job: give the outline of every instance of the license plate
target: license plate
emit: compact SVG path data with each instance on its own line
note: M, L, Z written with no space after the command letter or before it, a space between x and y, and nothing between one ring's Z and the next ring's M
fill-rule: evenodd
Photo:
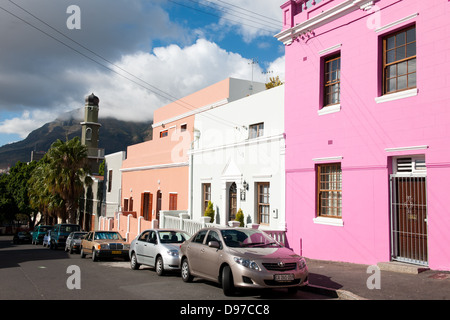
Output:
M288 281L293 281L294 279L294 274L277 274L275 275L274 276L274 280L277 281L281 282Z
M123 252L119 251L112 251L112 254L120 254Z

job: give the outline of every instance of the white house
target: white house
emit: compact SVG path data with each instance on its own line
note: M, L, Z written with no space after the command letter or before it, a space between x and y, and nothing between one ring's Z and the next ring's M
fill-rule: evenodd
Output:
M284 85L260 92L198 114L195 119L194 139L190 153L190 217L196 221L202 217L209 201L213 202L215 213L215 224L226 225L230 221L235 219L236 212L240 209L244 212L244 222L248 227L258 223L260 229L285 230L285 146L284 123Z
M109 218L113 218L115 213L120 211L121 188L122 182L122 175L120 170L122 166L122 162L126 159L126 152L122 151L111 154L105 156L105 172L103 198L103 211L102 216Z

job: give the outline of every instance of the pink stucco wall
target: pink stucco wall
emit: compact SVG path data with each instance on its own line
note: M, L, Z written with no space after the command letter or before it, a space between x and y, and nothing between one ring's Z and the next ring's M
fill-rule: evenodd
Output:
M224 80L189 95L158 109L154 113L153 140L127 147L127 159L122 162L122 206L125 199L133 199L133 211L137 212L137 216L141 216L141 194L145 192L151 193L152 202L151 213L156 214L157 196L158 191L162 193L161 210L169 210L169 201L170 193L177 193L177 210L188 210L189 178L188 151L194 138L194 122L195 116L192 111L228 98L230 94L230 77ZM168 136L160 138L160 132L168 129ZM181 125L187 125L187 130L181 133Z
M381 0L369 11L358 9L315 29L309 34L298 38L286 47L285 125L286 137L286 204L287 240L293 249L310 258L370 264L390 260L390 231L389 174L391 170L391 159L396 156L421 154L425 155L427 171L428 221L428 260L430 268L450 270L450 210L447 206L448 190L446 185L450 178L450 98L448 94L450 87L450 3L446 0L423 1L415 0ZM381 64L382 37L411 24L416 24L417 50L417 95L388 102L376 103L375 98L381 95ZM321 163L313 158L343 157L335 161L341 162L343 183L342 226L330 226L313 223L316 213L316 164ZM321 105L321 59L333 52L341 53L341 111L318 116ZM296 14L293 18L294 23L303 22L347 0L324 0L307 10L301 11L293 1L287 3ZM412 146L428 146L424 149L390 152L385 149ZM376 28L387 26L415 13L419 15L377 33ZM337 48L326 53L320 52L339 44Z

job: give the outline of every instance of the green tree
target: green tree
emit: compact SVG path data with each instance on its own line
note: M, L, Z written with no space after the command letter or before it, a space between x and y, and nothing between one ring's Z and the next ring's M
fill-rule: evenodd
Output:
M214 221L215 211L213 207L213 203L210 201L208 201L208 205L204 213L204 216L211 217L210 223L213 223Z
M33 161L29 163L26 163L18 161L15 166L10 169L7 186L9 193L12 197L17 207L18 212L16 214L21 214L21 220L25 217L27 218L29 227L33 228L36 222L36 218L39 213L37 209L30 203L28 194L29 188L28 180L31 178L34 171L36 167L37 162Z
M79 206L79 198L84 190L84 185L92 185L92 180L89 174L90 172L87 159L87 147L82 144L78 136L66 142L59 140L53 143L48 153L49 166L48 167L48 174L46 178L50 192L55 195L58 195L64 202L69 223L76 223L78 206ZM63 216L63 221L65 221Z
M7 222L12 222L15 218L15 214L19 212L17 207L8 187L9 174L2 174L0 177L0 223Z
M279 76L275 77L271 77L269 78L270 80L269 82L265 84L267 90L268 89L273 88L279 86L283 84L283 83L279 78Z

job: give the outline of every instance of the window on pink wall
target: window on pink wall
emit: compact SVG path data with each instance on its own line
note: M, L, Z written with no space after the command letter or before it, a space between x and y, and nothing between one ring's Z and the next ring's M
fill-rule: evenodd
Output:
M340 163L331 163L329 164L321 164L316 166L317 178L317 216L323 217L342 218L342 172Z
M323 68L324 72L323 91L324 94L323 99L323 106L325 107L331 105L340 104L340 88L341 66L341 59L340 52L324 59L324 63Z
M383 93L386 94L392 93L404 90L416 88L416 26L411 26L390 34L383 38Z

